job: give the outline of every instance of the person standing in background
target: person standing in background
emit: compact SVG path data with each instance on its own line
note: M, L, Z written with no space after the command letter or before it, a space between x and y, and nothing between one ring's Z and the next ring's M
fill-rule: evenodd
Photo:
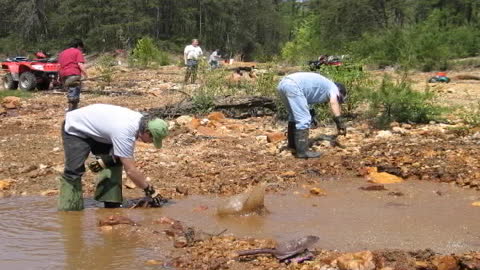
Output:
M81 84L82 74L84 79L88 78L86 71L85 64L85 60L83 56L84 45L81 39L74 39L69 46L69 47L60 53L58 59L58 63L60 64L60 68L59 75L64 87L67 91L68 111L74 110L78 108L78 104L80 100Z
M191 84L195 83L196 79L198 66L198 62L199 58L203 55L203 52L199 45L199 41L197 39L193 39L191 45L187 45L184 50L184 61L187 68L185 77L184 82L186 85L191 77Z

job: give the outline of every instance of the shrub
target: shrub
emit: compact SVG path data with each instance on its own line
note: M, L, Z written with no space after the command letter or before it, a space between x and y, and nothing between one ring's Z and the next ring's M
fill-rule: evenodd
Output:
M480 125L480 102L479 102L475 105L473 105L468 108L464 108L460 113L460 116L464 122L466 124L472 127L479 127Z
M112 82L112 78L114 70L114 66L117 64L115 59L113 56L105 54L98 58L98 67L100 74L101 79L108 85Z
M355 111L358 107L365 99L366 95L369 90L373 85L373 80L371 80L367 73L363 71L362 64L358 63L351 63L347 61L341 66L321 66L320 73L336 82L344 84L347 89L348 97L343 107L344 110L344 114L353 115Z
M151 67L158 65L168 65L169 63L168 55L166 52L162 51L157 47L152 38L148 37L145 37L139 40L138 40L132 54L132 63L134 66L138 66L142 68L146 68Z
M370 112L376 119L380 127L384 127L393 121L401 122L427 123L431 120L435 120L439 116L442 111L441 107L434 104L435 93L429 91L421 92L413 90L410 83L405 76L395 83L389 76L385 76L377 89L367 95Z

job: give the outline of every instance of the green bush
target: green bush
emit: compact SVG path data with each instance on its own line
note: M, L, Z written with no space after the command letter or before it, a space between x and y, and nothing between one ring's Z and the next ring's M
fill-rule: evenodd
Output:
M379 126L384 127L393 121L400 122L429 123L429 121L434 120L440 115L443 109L434 103L435 96L434 93L429 91L421 92L413 90L409 81L404 77L398 81L394 81L389 76L385 76L382 81L379 87L367 95L368 102L371 115L375 117Z
M480 102L479 102L475 105L473 105L467 108L462 109L460 113L460 116L464 122L466 124L472 127L479 127L480 125Z
M101 56L100 56L98 60L98 67L102 81L104 81L106 85L108 85L112 82L113 76L114 68L117 64L117 63L114 57L110 55L106 54Z
M480 28L468 25L462 26L453 25L444 23L445 15L441 10L436 10L423 22L407 26L401 26L373 33L365 33L361 39L351 44L351 48L354 54L363 59L367 59L371 62L380 66L400 64L404 69L417 68L423 71L440 70L449 69L449 59L473 56L477 54L480 49Z
M347 61L341 66L321 66L320 73L336 82L344 84L347 89L348 97L343 107L344 113L348 115L353 115L355 111L358 107L365 99L366 95L371 87L373 86L373 81L363 69L361 63L351 63Z
M149 37L145 37L139 40L138 40L132 54L131 64L142 68L146 68L153 67L159 65L168 65L169 61L168 54L165 52L160 50L156 45L153 39Z

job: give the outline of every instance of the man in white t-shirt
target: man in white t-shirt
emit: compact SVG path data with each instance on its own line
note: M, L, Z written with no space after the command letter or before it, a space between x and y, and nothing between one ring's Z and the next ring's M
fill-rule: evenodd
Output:
M198 62L198 61L203 54L203 52L199 45L199 41L197 39L193 39L191 45L187 45L184 50L184 61L187 68L187 69L184 82L187 84L191 76L191 83L195 83L197 74Z
M78 211L84 208L83 203L81 179L85 171L85 162L91 152L98 157L95 161L90 163L89 168L94 172L98 172L96 189L94 199L104 203L106 208L120 207L123 200L122 193L122 166L127 175L137 187L143 189L147 197L151 198L154 204L160 205L164 199L155 190L152 185L147 182L145 176L135 165L134 155L135 141L139 140L146 143L153 143L156 148L161 148L163 139L167 136L168 126L166 122L158 118L150 118L127 108L104 104L94 104L67 113L62 130L62 136L65 155L65 163L64 172L60 179L60 189L58 209L62 211Z

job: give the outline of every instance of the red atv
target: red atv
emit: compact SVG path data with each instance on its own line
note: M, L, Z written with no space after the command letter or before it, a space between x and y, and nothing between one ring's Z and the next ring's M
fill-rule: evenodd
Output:
M48 58L46 54L39 52L35 54L38 58L31 60L25 57L19 57L9 58L5 61L1 62L2 70L6 73L3 79L3 85L6 90L14 90L18 87L22 90L30 91L36 88L40 90L49 90L51 83L54 87L60 85L58 72L59 73L60 66L55 59Z

